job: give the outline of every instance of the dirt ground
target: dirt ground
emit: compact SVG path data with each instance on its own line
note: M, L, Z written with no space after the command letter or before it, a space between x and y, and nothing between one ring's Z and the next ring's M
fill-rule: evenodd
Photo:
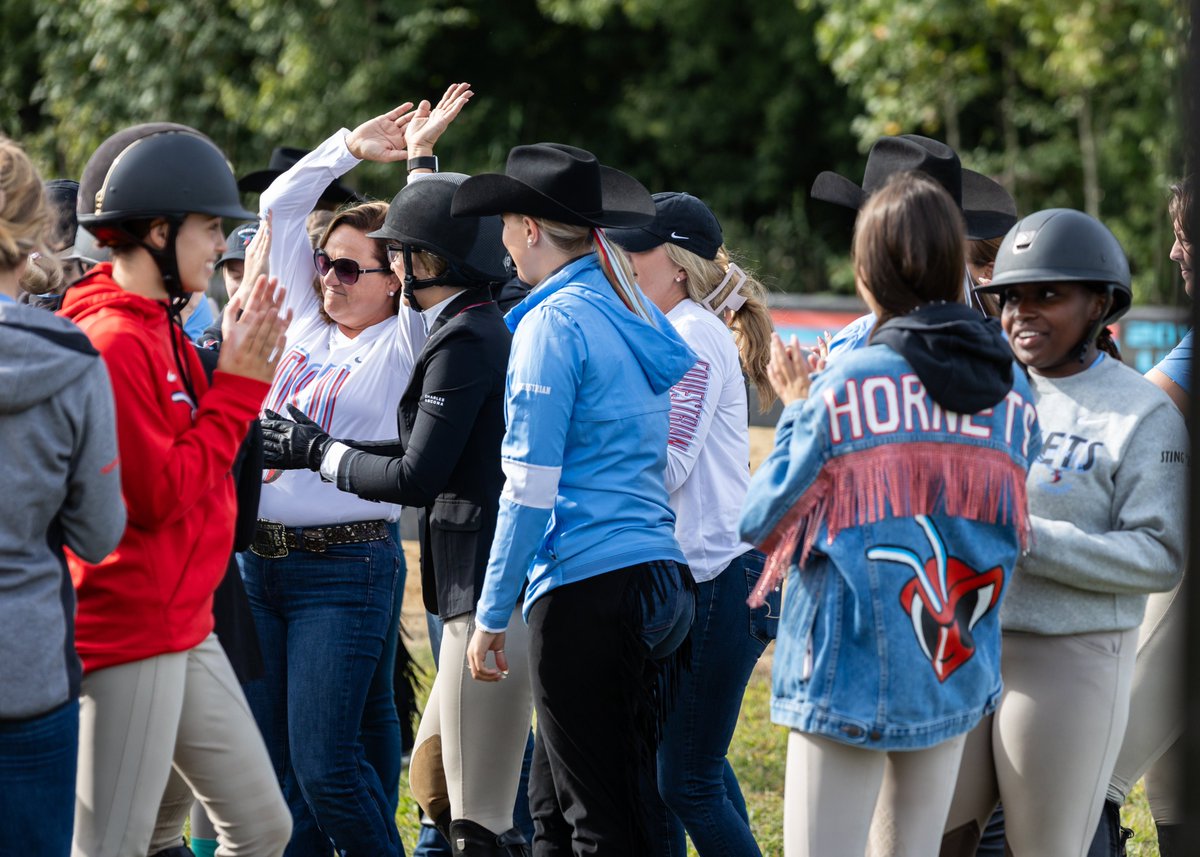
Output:
M409 648L414 654L428 650L428 638L424 609L421 596L419 565L419 550L416 540L405 540L403 546L408 570L402 616L403 626L409 638ZM751 427L751 464L754 468L770 451L773 445L774 433L773 428Z

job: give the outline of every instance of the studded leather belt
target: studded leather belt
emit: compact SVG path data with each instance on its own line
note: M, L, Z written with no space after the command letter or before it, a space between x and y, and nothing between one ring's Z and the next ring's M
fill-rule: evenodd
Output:
M334 546L380 540L388 537L388 526L384 520L363 521L320 527L290 528L279 522L259 519L250 551L263 558L282 558L287 556L291 550L302 550L321 553Z

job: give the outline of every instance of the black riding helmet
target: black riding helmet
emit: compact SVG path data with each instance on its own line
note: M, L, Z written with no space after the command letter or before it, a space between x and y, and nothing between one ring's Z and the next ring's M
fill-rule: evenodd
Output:
M404 291L413 307L417 305L413 294L414 290L440 285L484 288L508 280L508 275L504 263L506 252L501 239L503 225L500 216L466 217L451 217L451 204L455 191L469 176L459 173L435 173L413 181L404 187L391 201L382 227L367 236L403 245L405 270ZM417 279L412 270L411 249L424 250L444 260L448 266L446 272L436 277Z
M974 291L999 293L1002 304L1004 291L1011 286L1035 283L1076 282L1088 285L1107 294L1110 300L1106 311L1080 344L1082 354L1105 326L1114 322L1127 312L1132 302L1131 276L1127 259L1117 239L1099 220L1077 210L1057 208L1038 211L1018 221L1005 236L997 253L992 281Z
M208 137L190 127L173 123L149 123L126 128L105 140L87 162L81 179L77 207L77 222L95 236L100 245L137 243L149 251L160 269L168 293L173 299L184 298L175 257L175 242L178 230L188 213L244 219L256 217L242 207L232 169L221 150ZM162 217L171 226L166 247L160 251L146 245L143 239L129 230L128 223Z

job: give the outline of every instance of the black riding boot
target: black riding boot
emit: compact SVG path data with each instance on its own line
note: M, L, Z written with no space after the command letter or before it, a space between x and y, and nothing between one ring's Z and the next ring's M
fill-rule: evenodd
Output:
M1159 851L1160 857L1183 857L1185 853L1184 849L1183 824L1174 824L1170 825L1156 824Z
M1126 843L1132 835L1133 830L1121 826L1120 805L1106 798L1102 811L1101 817L1092 843L1086 857L1126 857Z
M458 819L451 822L449 827L450 833L449 839L454 857L530 857L531 851L522 833L518 829L513 828L501 834L496 834L484 827L468 819Z
M149 857L194 857L194 852L186 845L181 840L179 844L159 851Z

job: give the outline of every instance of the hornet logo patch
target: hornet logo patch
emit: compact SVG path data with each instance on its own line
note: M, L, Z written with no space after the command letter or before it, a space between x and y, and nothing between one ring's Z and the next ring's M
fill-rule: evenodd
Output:
M915 553L903 547L883 546L870 549L866 554L869 559L893 562L909 567L916 575L902 588L899 601L911 621L918 644L928 659L939 681L943 682L974 655L973 628L998 603L1003 585L1003 571L1000 565L979 573L958 559L947 556L945 545L935 526L926 515L915 519L924 531L934 555L923 562Z

